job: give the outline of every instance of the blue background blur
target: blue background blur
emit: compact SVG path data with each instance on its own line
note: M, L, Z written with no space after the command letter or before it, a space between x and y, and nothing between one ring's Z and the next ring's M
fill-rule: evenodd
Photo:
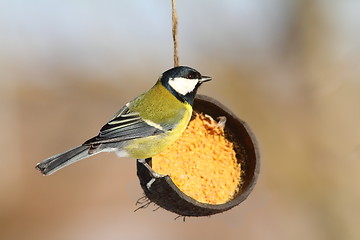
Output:
M360 239L360 191L359 186L360 122L360 2L350 0L336 1L314 0L248 0L202 1L178 0L180 64L194 67L204 74L212 76L214 81L201 87L200 93L212 96L227 106L252 127L259 141L262 155L262 166L260 178L253 192L245 202L228 212L208 218L189 218L184 224L181 220L173 221L176 215L152 206L134 213L136 200L143 195L137 179L134 159L120 159L112 154L101 154L72 166L48 177L43 177L33 168L37 162L79 144L96 134L101 126L125 103L152 86L162 72L172 67L171 1L90 1L0 0L0 129L1 133L0 204L0 239L246 239L321 239Z

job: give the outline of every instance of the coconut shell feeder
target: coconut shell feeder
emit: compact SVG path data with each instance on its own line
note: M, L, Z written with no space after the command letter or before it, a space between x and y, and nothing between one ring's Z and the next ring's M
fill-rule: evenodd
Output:
M218 204L208 203L198 200L181 191L169 175L163 175L156 172L152 169L153 162L152 158L137 160L137 174L146 197L152 202L161 207L167 210L175 213L181 216L208 216L226 211L238 205L246 199L253 189L259 173L260 163L260 157L256 139L249 126L219 102L210 97L202 95L197 95L193 106L194 112L208 115L215 119L226 117L226 121L223 129L225 138L233 144L237 162L239 167L238 170L241 174L241 179L239 179L238 189L228 201Z

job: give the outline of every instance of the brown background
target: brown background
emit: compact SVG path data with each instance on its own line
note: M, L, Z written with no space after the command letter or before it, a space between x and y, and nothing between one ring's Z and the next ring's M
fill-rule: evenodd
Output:
M259 141L262 155L262 166L260 178L253 192L245 202L232 210L209 218L190 218L184 223L173 214L152 206L134 213L136 200L143 195L137 179L134 159L121 159L112 154L102 154L76 164L48 177L41 176L34 168L37 162L79 144L96 134L100 127L125 103L152 86L161 73L172 66L172 45L170 31L170 2L152 1L16 1L0 1L0 128L1 132L0 205L0 239L242 239L327 239L359 239L360 201L359 178L360 134L360 80L360 4L355 1L304 1L300 0L244 1L178 1L180 53L180 63L194 67L204 74L212 76L214 81L202 87L200 93L215 97L251 125Z

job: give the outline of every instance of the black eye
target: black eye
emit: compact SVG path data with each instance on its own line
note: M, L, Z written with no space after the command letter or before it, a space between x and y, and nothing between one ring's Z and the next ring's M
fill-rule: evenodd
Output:
M200 79L201 78L199 74L200 73L194 72L190 72L189 74L188 72L187 78L190 79Z

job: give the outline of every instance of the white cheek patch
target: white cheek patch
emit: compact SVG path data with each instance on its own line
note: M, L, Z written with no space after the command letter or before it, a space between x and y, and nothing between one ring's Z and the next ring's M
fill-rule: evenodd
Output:
M198 79L189 79L178 77L180 78L170 78L169 81L169 85L177 92L183 95L185 95L193 91L198 83Z

